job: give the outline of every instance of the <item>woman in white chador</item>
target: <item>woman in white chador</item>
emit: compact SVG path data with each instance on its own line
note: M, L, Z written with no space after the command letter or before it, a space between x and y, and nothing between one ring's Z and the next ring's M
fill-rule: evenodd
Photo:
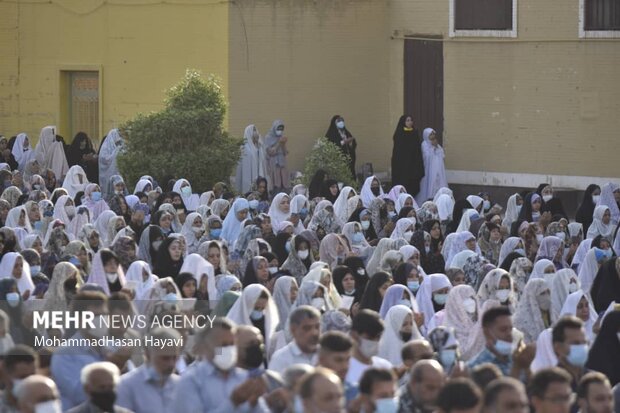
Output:
M422 151L423 155L425 174L420 183L420 191L416 197L417 204L422 204L427 200L434 197L440 188L447 187L448 185L445 170L445 163L444 165L445 154L444 150L437 140L435 130L431 128L426 128L423 133Z
M258 177L266 177L266 158L263 140L254 124L245 127L244 138L244 145L242 149L241 158L237 167L236 178L236 187L241 194L245 194L251 190L253 185Z
M108 199L113 194L109 194L109 181L112 176L119 174L117 163L117 157L123 146L124 141L119 132L118 129L111 129L108 133L100 149L99 158L99 184L103 192L104 199Z
M66 175L69 168L62 142L56 141L55 126L46 126L41 131L39 141L36 146L34 151L34 155L42 171L43 170L51 169L54 173L57 179L60 180Z

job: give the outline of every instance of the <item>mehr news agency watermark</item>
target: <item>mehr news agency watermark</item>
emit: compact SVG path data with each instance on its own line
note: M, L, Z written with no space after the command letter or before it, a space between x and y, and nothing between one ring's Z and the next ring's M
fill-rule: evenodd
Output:
M72 331L88 331L88 337L49 337L39 336L34 338L34 345L40 347L107 347L160 348L183 347L183 338L177 339L160 339L147 335L143 337L118 337L109 333L114 330L124 330L149 331L156 328L167 328L194 331L206 328L211 328L217 316L213 315L193 314L162 314L149 321L146 315L107 314L103 315L97 314L91 311L56 311L52 310L44 311L34 310L32 320L34 329Z

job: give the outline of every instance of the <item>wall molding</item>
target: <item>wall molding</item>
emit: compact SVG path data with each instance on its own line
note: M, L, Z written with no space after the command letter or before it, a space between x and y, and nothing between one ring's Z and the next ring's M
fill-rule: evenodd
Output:
M494 172L478 171L453 170L447 169L446 173L449 184L456 184L486 186L514 187L525 188L535 188L541 183L546 182L557 188L577 190L585 190L592 182L601 186L608 182L612 182L620 184L620 178L616 177L606 177L572 176L545 174L541 174Z

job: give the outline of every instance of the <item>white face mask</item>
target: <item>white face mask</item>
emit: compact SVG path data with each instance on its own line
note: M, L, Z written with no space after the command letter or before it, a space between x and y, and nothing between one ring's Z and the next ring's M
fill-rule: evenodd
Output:
M413 234L413 231L406 231L403 235L406 240L409 241L410 241L411 238Z
M340 120L341 121L337 121L336 124L337 128L342 129L343 129L345 125L344 121Z
M307 250L300 250L302 251L298 251L298 255L301 260L303 260L307 259L309 255L309 251Z
M40 273L41 269L41 268L40 264L39 266L31 266L31 276L35 276Z
M578 289L578 285L575 283L571 283L568 288L570 293L573 293L577 291Z
M213 364L219 369L223 371L229 371L236 365L237 361L237 348L234 344L233 346L216 347L215 352L216 353L213 360Z
M468 314L474 314L476 311L476 301L472 298L466 298L462 303L463 307Z
M508 289L499 289L501 290L496 290L496 296L500 302L506 302L509 297L510 293L510 290Z
M73 206L65 206L64 208L66 213L69 218L73 218L75 215L75 207Z
M363 276L364 274L365 276L366 272L364 268L359 268L357 271L358 274Z
M544 237L543 234L538 234L536 235L537 241L540 244L542 241Z
M276 130L275 132L276 136L280 137L281 136L283 135L283 131L281 130Z
M62 413L62 408L60 400L51 400L45 402L39 403L35 405L34 413Z
M364 231L368 230L370 226L370 221L361 221L361 226Z
M553 200L553 195L545 195L541 198L543 198L544 202L549 202L552 198Z
M316 297L311 300L311 304L310 305L320 311L325 310L325 301L324 299L320 297Z
M594 195L592 196L593 202L593 203L597 204L598 203L600 199L600 195Z
M194 235L199 236L204 232L203 228L200 226L194 226L193 225L192 230L194 234Z
M379 341L370 340L361 338L359 349L362 354L367 358L371 358L377 355L379 350Z
M112 273L107 273L106 271L106 279L107 279L109 283L113 283L117 281L118 277L118 275L116 272Z
M277 273L278 271L278 267L269 267L268 270L271 275L272 273L272 275Z

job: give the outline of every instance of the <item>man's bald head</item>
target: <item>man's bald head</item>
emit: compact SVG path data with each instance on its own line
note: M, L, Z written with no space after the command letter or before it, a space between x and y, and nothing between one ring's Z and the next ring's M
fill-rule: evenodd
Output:
M244 325L239 325L236 330L235 334L237 342L237 347L242 347L249 342L259 339L263 341L262 335L260 330L254 326Z
M35 405L42 403L56 403L59 413L61 410L58 390L53 380L45 376L39 375L31 375L22 381L15 390L15 395L17 399L18 407L22 413L35 413Z
M238 354L238 367L246 369L252 369L260 367L264 360L264 340L262 334L259 329L253 326L243 325L239 325L235 332L235 338Z
M402 359L405 366L410 367L416 364L419 360L432 359L433 357L433 351L432 347L429 342L423 339L418 339L405 343L402 348L401 353Z
M434 375L439 375L443 377L444 373L444 369L439 362L433 359L427 360L421 360L416 363L413 367L411 371L411 379L417 382L421 382L427 374Z

